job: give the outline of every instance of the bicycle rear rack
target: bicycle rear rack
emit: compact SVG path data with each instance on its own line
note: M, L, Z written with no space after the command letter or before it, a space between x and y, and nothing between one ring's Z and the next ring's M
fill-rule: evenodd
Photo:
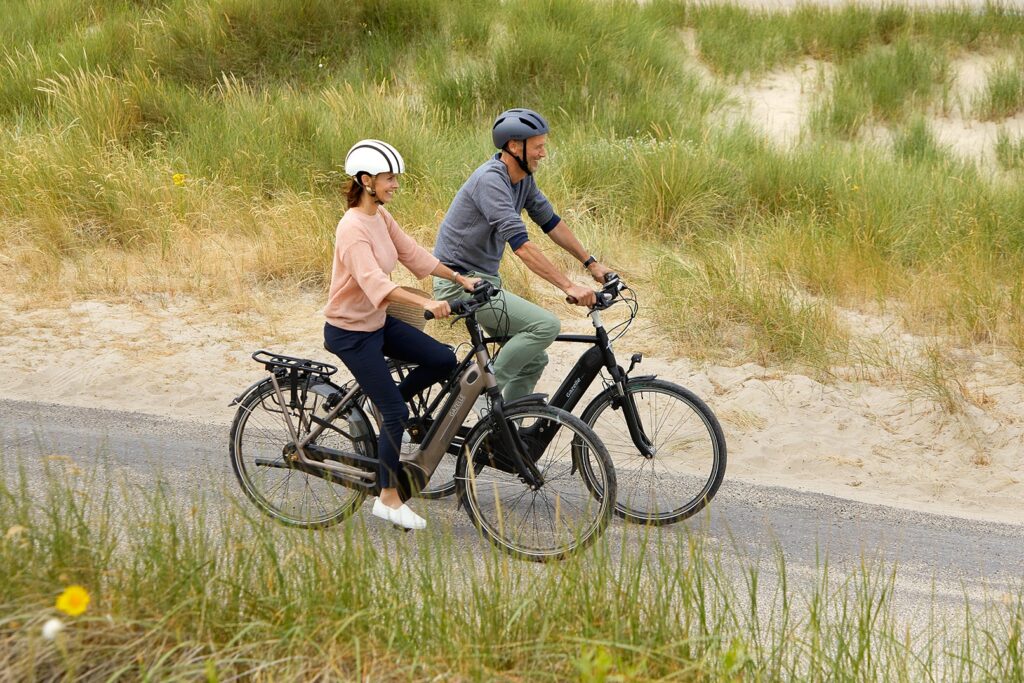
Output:
M298 358L285 355L272 353L264 350L258 350L251 355L252 359L264 365L267 371L281 375L286 373L277 372L282 370L290 374L294 373L296 376L315 375L326 378L334 374L338 371L337 367L329 364L307 359Z

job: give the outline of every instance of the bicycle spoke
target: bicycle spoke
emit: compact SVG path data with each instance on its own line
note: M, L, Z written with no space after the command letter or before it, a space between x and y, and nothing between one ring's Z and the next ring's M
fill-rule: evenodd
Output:
M266 513L287 524L309 527L323 526L340 520L352 512L365 494L358 490L342 486L334 477L323 477L290 467L284 460L284 453L293 441L285 418L289 415L300 439L318 425L312 422L313 413L322 403L321 396L305 391L305 403L283 409L277 402L276 393L270 383L265 383L240 406L233 435L234 448L232 455L235 472L242 484L244 492ZM360 451L361 447L347 436L348 412L345 416L339 415L323 429L317 440L319 444L345 451Z

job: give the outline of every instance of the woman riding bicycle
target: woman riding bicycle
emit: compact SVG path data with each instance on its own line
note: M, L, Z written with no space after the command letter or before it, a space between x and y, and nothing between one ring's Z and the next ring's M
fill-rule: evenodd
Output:
M372 509L374 515L408 529L423 529L427 522L402 502L396 485L399 471L399 448L408 417L407 399L448 376L457 363L451 349L414 327L385 313L389 301L417 305L441 319L451 314L448 302L429 299L402 289L389 278L398 261L420 279L432 274L472 290L477 280L458 275L403 232L385 207L399 187L398 174L404 173L404 160L394 147L380 140L366 139L355 144L347 154L344 172L351 177L346 188L348 208L338 224L324 331L326 348L339 357L382 415L378 449L380 464L378 479L381 491ZM394 385L386 357L418 364L399 385Z

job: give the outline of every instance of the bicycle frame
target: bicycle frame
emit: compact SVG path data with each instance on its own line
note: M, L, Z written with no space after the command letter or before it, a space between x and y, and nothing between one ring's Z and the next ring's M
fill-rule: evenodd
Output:
M570 334L558 335L554 341L559 342L591 344L591 348L584 352L548 401L549 405L572 412L578 404L583 395L603 369L607 369L615 386L619 404L623 409L630 436L642 456L652 458L655 454L652 442L644 431L633 396L625 391L629 373L618 365L609 337L602 323L600 309L591 309L590 315L595 331L595 335L580 335ZM507 341L508 337L493 337L483 340L487 343ZM643 358L639 353L632 357L631 370Z
M491 419L496 420L498 439L523 481L532 488L539 489L545 481L532 460L516 429L504 419L504 403L494 375L490 356L472 310L465 318L472 345L466 356L456 367L427 411L430 415L443 400L444 406L438 418L434 419L415 454L404 461L403 494L411 494L413 489L424 486L459 429L477 397L486 390L491 402ZM345 390L331 382L323 374L321 384L310 387L304 383L302 391L315 391L318 386L331 387L331 396L344 390L342 397L321 417L299 411L297 427L288 409L289 405L279 379L289 378L292 393L296 393L299 380L306 380L311 373L302 368L279 366L281 370L270 371L275 398L282 412L291 441L286 450L287 464L278 460L261 463L270 466L292 467L318 476L337 477L346 483L376 493L378 459L351 452L334 449L314 443L341 413L352 406L363 391L355 382ZM297 434L307 429L309 433L300 439Z

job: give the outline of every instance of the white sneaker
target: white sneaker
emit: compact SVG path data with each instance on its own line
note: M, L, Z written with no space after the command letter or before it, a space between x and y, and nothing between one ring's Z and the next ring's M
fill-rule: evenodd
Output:
M398 526L408 529L424 529L426 525L426 521L415 513L405 503L396 509L390 507L382 503L379 497L375 501L372 511L373 515L386 520Z

